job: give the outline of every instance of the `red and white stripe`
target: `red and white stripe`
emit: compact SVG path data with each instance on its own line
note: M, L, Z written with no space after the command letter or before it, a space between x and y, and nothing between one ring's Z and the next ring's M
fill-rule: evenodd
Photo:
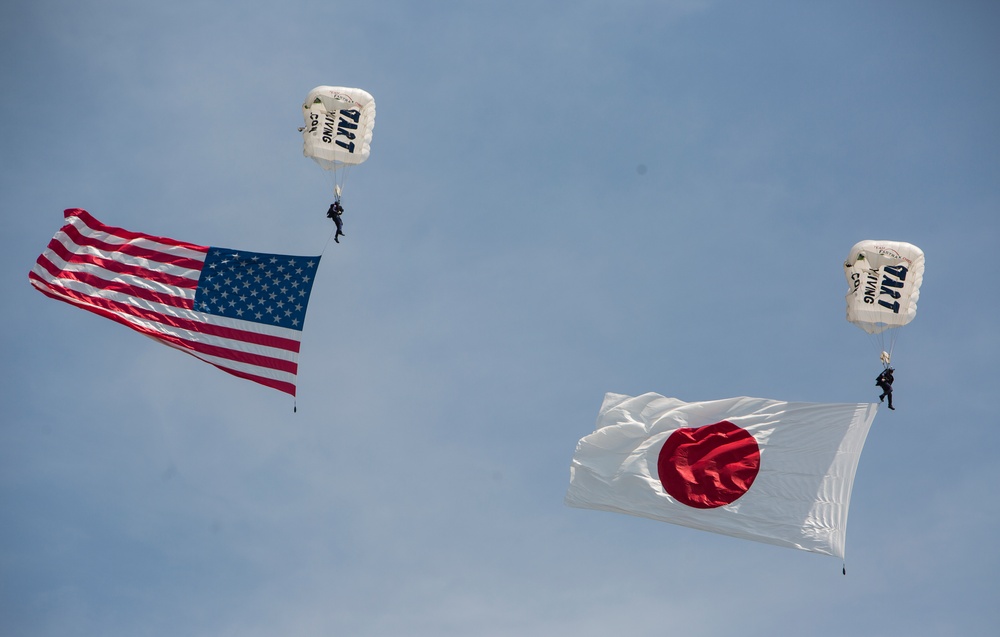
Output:
M64 212L67 222L55 235L29 274L30 283L42 293L116 321L165 344L184 351L229 373L294 395L300 331L208 314L193 309L196 290L208 247L153 236L104 225L84 210L69 209Z

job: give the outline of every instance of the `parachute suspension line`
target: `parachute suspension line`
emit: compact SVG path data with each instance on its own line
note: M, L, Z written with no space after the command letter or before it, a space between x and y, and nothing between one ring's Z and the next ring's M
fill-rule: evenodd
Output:
M899 331L898 328L891 328L878 335L879 339L877 346L883 366L886 368L890 367L892 356Z
M341 199L345 185L348 171L351 166L347 165L337 165L337 166L329 170L329 178L332 185L333 196L339 201Z
M884 342L884 346L882 351L885 355L882 361L883 365L887 370L890 367L891 359L895 343L897 329L888 329L886 334L886 338Z
M867 334L869 342L876 353L879 353L881 359L881 353L885 351L883 343L884 343L883 334L871 334Z
M899 332L899 328L890 328L876 334L867 334L868 339L875 352L879 357L882 364L885 368L889 367L894 348Z
M346 183L348 174L351 168L351 165L345 165L337 171L340 173L339 178L335 187L335 191L337 199L340 200L343 192L343 189Z
M884 333L873 334L869 334L869 340L874 350L879 356L881 361L883 359L885 354L892 354L886 349L885 342L885 334Z
M338 187L338 177L336 168L331 168L328 172L327 178L328 178L331 188L333 191L334 195L336 195L336 191Z
M896 342L896 340L899 336L900 330L896 329L893 329L889 331L893 332L892 333L890 339L889 348L887 350L891 357L893 353ZM887 363L887 367L889 366Z
M332 195L335 201L341 201L344 191L348 171L352 167L348 165L340 165L326 172L330 173L327 176L331 185Z

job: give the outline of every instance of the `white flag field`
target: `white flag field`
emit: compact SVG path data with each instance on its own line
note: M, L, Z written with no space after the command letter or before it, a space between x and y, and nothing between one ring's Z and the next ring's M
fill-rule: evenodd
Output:
M569 506L630 514L730 536L844 558L846 526L852 488L862 448L877 410L876 403L838 404L790 402L744 397L690 403L653 393L633 397L608 392L600 410L595 431L579 441L572 460L570 484L565 500Z

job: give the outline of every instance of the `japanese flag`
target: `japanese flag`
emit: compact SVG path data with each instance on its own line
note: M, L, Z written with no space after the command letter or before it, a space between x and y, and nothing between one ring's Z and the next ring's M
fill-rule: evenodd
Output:
M874 404L797 403L746 397L691 403L650 393L636 397L607 393L594 432L579 441L571 465L570 484L565 501L570 506L618 512L650 518L725 535L844 558L847 517L853 481L864 442L878 407Z

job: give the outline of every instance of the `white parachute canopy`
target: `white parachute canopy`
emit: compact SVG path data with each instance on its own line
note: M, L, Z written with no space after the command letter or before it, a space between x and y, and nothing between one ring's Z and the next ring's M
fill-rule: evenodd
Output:
M302 132L304 145L303 150L304 155L311 158L324 169L334 174L338 196L348 169L367 160L369 156L375 117L375 101L371 94L358 88L319 86L310 91L302 106L304 122Z
M873 340L882 353L882 363L888 366L895 338L896 329L909 323L915 317L920 288L924 272L924 255L920 248L908 243L892 241L865 240L854 244L844 264L845 274L849 287L847 297L847 320L873 336Z

